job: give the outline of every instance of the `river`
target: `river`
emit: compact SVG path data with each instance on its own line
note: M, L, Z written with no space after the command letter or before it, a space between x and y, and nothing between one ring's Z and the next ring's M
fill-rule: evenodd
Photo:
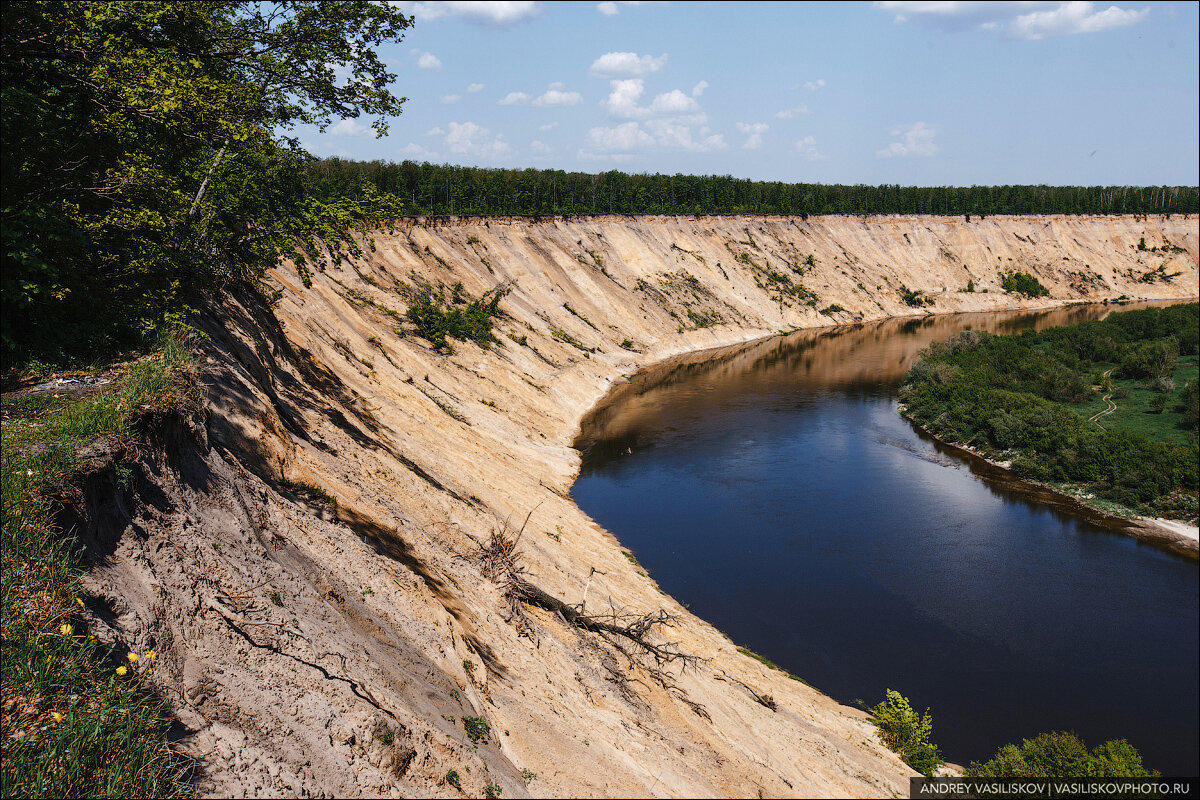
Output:
M633 552L661 587L740 644L762 654L841 702L875 704L892 687L933 715L933 739L953 763L987 759L1002 745L1053 730L1073 730L1090 745L1125 737L1140 750L1147 765L1169 775L1197 775L1200 746L1200 599L1197 563L1132 539L984 464L949 451L898 415L896 389L921 347L966 328L1010 333L1105 316L1106 307L1072 307L1048 312L938 316L805 332L666 362L617 387L586 419L576 446L585 454L573 499Z

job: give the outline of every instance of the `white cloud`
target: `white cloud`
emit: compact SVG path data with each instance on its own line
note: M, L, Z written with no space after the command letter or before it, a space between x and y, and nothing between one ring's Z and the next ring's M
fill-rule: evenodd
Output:
M440 98L440 102L447 104L458 102L461 98L461 95L457 94L452 94L450 95L445 95Z
M795 147L800 156L810 161L825 160L826 158L817 148L815 138L810 135L796 141Z
M469 121L464 123L449 122L449 130L443 142L452 153L488 159L499 159L512 155L512 148L501 135L493 136L489 130Z
M1009 32L1017 38L1029 40L1041 39L1048 36L1093 33L1134 24L1143 20L1149 13L1149 6L1140 11L1120 9L1114 5L1101 12L1093 12L1093 2L1068 2L1053 10L1033 12L1019 16L1009 25Z
M661 71L665 65L668 57L665 53L657 58L648 55L640 56L631 52L611 52L603 55L595 60L588 71L595 77L643 77Z
M541 13L541 3L528 1L459 2L448 0L437 2L398 2L394 4L400 7L405 13L413 16L419 21L430 21L446 17L459 18L472 23L494 25L508 25L535 17Z
M410 158L428 161L434 161L439 160L439 156L437 152L428 149L418 144L410 142L410 143L398 149L397 154Z
M898 128L890 131L890 136L899 136L901 140L891 142L886 148L876 151L877 156L887 158L895 156L901 157L914 156L933 156L940 148L933 142L936 131L923 122L917 122L907 128Z
M803 84L803 88L807 89L811 91L816 91L827 86L825 79L818 79L816 82L810 81Z
M646 109L639 106L638 102L644 92L644 81L638 78L609 81L612 90L604 102L605 107L612 116L628 118L644 116L648 113Z
M657 95L652 102L649 111L654 114L683 114L698 111L700 107L696 100L690 96L677 89L669 92Z
M422 69L440 69L443 65L440 59L431 53L425 52L420 52L418 60L418 67Z
M498 101L498 105L523 105L529 103L531 98L528 94L521 92L510 92L505 97Z
M444 134L446 132L440 127L434 127L427 131L426 134L428 136L439 136Z
M801 115L810 113L810 112L806 105L802 104L794 107L776 112L775 116L780 119L792 119Z
M548 131L553 129L558 126L559 122L555 121L539 126L539 131Z
M352 119L347 118L340 121L329 129L330 134L337 136L354 136L361 135L369 130L368 127L361 124Z
M1148 6L1139 11L1112 6L1102 11L1096 11L1094 3L1077 0L1070 2L935 2L919 0L915 2L875 2L874 7L893 14L896 24L913 20L930 27L950 31L977 29L997 32L1016 39L1037 40L1052 36L1093 33L1135 24L1145 19L1150 11Z
M618 15L620 6L635 6L661 4L648 0L619 0L612 2L607 0L597 4L597 11L602 14L608 16Z
M577 105L583 102L582 96L577 92L565 92L558 88L554 88L554 86L560 86L563 84L554 84L548 91L538 97L533 101L533 105L541 107L554 106L568 106Z
M701 79L693 88L690 95L694 98L699 98L709 86L708 82Z
M530 143L529 148L532 157L539 158L553 154L553 148L540 141L536 140Z
M658 119L647 121L646 127L654 137L656 144L663 147L701 152L727 148L722 135L709 135L706 128L699 132L700 138L693 138L690 125L683 119Z
M769 126L765 123L749 123L737 122L736 127L743 133L747 134L748 138L742 146L745 149L756 149L762 146L762 135L769 130Z
M481 91L485 88L485 84L479 83L472 83L467 87L466 91L470 93L475 93Z
M602 151L616 151L627 152L633 150L639 150L654 146L656 140L643 130L637 122L629 122L613 127L596 127L589 130L587 139L590 146Z

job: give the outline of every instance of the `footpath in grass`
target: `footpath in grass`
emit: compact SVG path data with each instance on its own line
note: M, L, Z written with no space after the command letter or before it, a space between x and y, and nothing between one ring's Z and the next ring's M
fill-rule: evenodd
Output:
M166 720L160 701L143 685L153 673L157 652L133 653L88 633L82 613L88 601L80 589L80 572L71 532L58 530L54 522L55 504L98 454L115 455L119 477L131 475L120 459L136 451L137 421L151 414L192 413L202 404L194 358L179 337L167 337L153 353L108 376L91 376L34 390L8 392L2 399L2 482L3 512L0 677L0 797L180 797L190 793L180 759L165 744Z
M1112 402L1116 405L1116 410L1099 418L1098 422L1103 429L1113 431L1126 431L1171 444L1186 445L1192 433L1186 428L1184 410L1186 406L1184 391L1188 383L1200 377L1200 355L1180 355L1170 377L1173 388L1166 391L1157 391L1149 387L1144 380L1110 378ZM1106 409L1107 405L1101 398L1108 391L1097 394L1084 403L1073 404L1072 408L1085 420Z

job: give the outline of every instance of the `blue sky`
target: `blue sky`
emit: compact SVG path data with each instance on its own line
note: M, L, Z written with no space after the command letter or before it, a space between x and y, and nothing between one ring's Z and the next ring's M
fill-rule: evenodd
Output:
M984 2L768 3L737 2L397 2L416 21L401 44L385 46L381 53L397 76L394 92L409 98L384 139L376 139L367 119L336 121L323 132L306 127L297 132L310 153L354 158L565 170L721 174L761 180L912 185L1033 184L1196 184L1200 179L1200 23L1197 3Z

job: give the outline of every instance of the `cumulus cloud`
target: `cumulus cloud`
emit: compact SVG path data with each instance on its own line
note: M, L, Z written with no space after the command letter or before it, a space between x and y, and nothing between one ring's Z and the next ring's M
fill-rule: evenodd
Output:
M693 98L699 98L709 86L708 81L701 80L692 88L691 94Z
M656 58L649 55L638 56L635 52L610 52L601 56L594 61L589 70L590 74L596 77L643 77L661 71L667 62L667 55L663 54Z
M469 121L464 123L450 122L448 126L449 130L443 142L452 153L486 159L500 159L512 155L512 148L501 135L493 136L488 129Z
M476 93L483 90L485 87L485 85L481 83L472 83L467 87L466 91L470 93Z
M422 69L440 69L443 65L440 59L432 53L415 51L413 52L419 52L418 63L418 67Z
M461 95L457 94L452 94L448 95L445 95L440 98L440 102L445 104L449 104L457 102L461 99Z
M426 132L426 136L437 136L444 135L445 131L440 127L436 126Z
M329 129L330 134L337 136L355 136L364 134L369 130L367 126L362 125L353 119L346 118L341 120Z
M917 122L907 128L897 128L890 131L890 136L899 136L900 140L891 142L886 148L876 151L877 156L887 158L893 157L922 156L932 156L940 150L934 142L936 131L931 127L922 122Z
M810 112L806 105L802 104L794 107L776 112L775 116L780 119L792 119L801 115L810 113Z
M511 92L497 102L500 105L523 105L529 103L531 99L529 95L523 92Z
M653 146L655 142L654 138L642 129L638 122L628 122L614 127L595 127L589 130L587 140L589 145L595 149L608 152L617 151L625 152L643 149Z
M743 149L756 149L762 146L762 136L770 127L765 123L749 123L737 122L736 126L742 133L747 134L748 138L742 145Z
M686 94L677 89L656 96L649 107L650 113L667 115L691 113L699 110L699 105L694 97Z
M826 158L817 148L815 138L810 135L796 141L795 148L800 156L810 161L824 160Z
M415 143L411 142L397 150L397 154L413 159L418 159L428 161L435 161L440 159L438 153Z
M548 131L553 129L558 126L559 122L555 121L539 126L539 131Z
M1037 11L1018 16L1009 26L1009 32L1017 38L1031 40L1041 39L1048 36L1093 33L1138 23L1149 15L1149 6L1139 11L1127 10L1112 6L1103 11L1094 12L1092 2L1068 2L1053 10Z
M532 157L537 158L543 158L550 155L554 152L550 146L538 140L530 142L529 151Z
M430 21L443 18L459 18L472 23L489 25L504 26L527 20L537 16L541 13L541 2L496 0L489 2L460 2L446 0L438 2L395 2L406 14L412 15L419 21Z
M819 79L816 81L811 81L803 83L803 88L807 89L811 91L816 91L827 86L825 79Z
M644 81L639 78L610 81L611 92L604 102L605 109L613 116L627 118L643 116L647 113L646 109L640 107L638 103L644 91Z
M615 2L601 2L597 4L597 11L602 14L608 16L613 16L618 14L621 6L635 6L661 4L657 3L652 0L618 0Z
M583 100L581 95L577 92L566 92L561 90L561 84L554 84L548 91L533 100L533 105L541 107L554 106L569 106L581 104Z
M949 31L960 31L974 29L993 31L1016 39L1037 40L1053 36L1094 33L1135 24L1145 19L1149 13L1149 6L1140 10L1124 9L1114 5L1100 11L1096 11L1094 3L1077 0L1070 2L936 2L917 0L916 1L874 2L875 8L892 13L896 24L912 20L929 27Z

